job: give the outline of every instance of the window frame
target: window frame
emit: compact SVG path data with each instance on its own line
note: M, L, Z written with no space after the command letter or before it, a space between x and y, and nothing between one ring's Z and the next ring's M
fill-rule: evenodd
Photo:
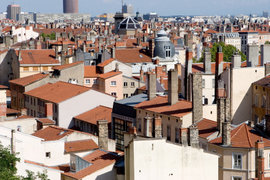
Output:
M117 82L115 81L110 81L110 86L116 86L117 84Z
M233 152L232 155L232 169L237 169L241 170L243 167L243 153ZM235 155L238 155L236 156L241 155L241 161L240 168L235 167L235 163L234 165L235 161Z
M90 82L90 79L86 79L85 82L85 84L90 84L91 80Z

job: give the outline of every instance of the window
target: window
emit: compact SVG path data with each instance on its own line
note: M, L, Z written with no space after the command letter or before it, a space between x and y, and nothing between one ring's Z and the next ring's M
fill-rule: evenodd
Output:
M124 94L124 96L123 94L124 98L128 98L128 94Z
M17 131L20 132L22 131L21 126L19 124L17 127Z
M169 140L170 142L171 138L171 128L168 124L167 129L167 140Z
M204 98L204 104L207 105L208 105L208 98Z
M261 107L264 108L266 107L266 96L264 94L262 97L262 103Z
M46 152L46 158L51 158L51 153L50 152Z
M38 71L38 67L33 67L33 71Z
M86 79L85 83L88 84L90 84L90 79Z
M268 153L268 168L270 168L270 153Z
M97 84L98 83L96 78L95 80L94 78L93 83L93 84Z
M233 162L232 167L234 169L242 169L242 154L240 153L233 153L232 156L233 160L232 158L232 164Z
M116 81L111 81L111 86L116 86Z
M242 180L242 177L238 177L234 176L233 175L232 180Z
M29 71L29 67L23 67L23 71Z
M202 79L202 88L205 88L205 79Z
M180 133L179 132L179 128L175 128L175 143L179 143L179 139Z
M116 92L112 92L111 95L116 97Z
M131 87L135 87L135 82L131 82Z
M215 88L215 79L212 79L212 88Z
M164 46L165 52L165 57L171 57L171 51L170 46Z
M255 105L257 108L259 103L258 100L259 99L258 96L260 95L256 94L255 97Z
M128 85L128 83L126 82L124 82L124 87L127 87Z

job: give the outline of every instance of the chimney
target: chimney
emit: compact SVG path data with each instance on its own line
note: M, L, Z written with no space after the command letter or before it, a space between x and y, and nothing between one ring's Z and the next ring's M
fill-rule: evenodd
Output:
M241 57L237 51L235 54L234 52L234 55L232 57L232 68L241 68Z
M155 129L155 138L162 138L162 120L160 116L156 116L154 122L155 120L155 127L154 125Z
M211 54L208 49L204 52L204 72L208 74L212 74L211 67Z
M115 57L115 50L116 52L115 47L114 47L112 48L111 49L111 58L115 59L116 55Z
M186 128L181 128L180 131L180 136L181 138L180 143L185 146L189 145L188 144L188 129Z
M45 103L45 116L49 119L53 119L53 103Z
M223 56L222 47L220 46L219 45L218 50L216 54L216 74L219 76L223 71Z
M148 88L147 86L148 90L147 92L148 94L148 100L151 100L155 98L156 96L156 75L154 74L149 73L147 74L148 82Z
M199 132L197 126L194 124L190 126L189 129L189 144L190 146L195 148L199 148Z
M144 119L144 123L145 121L144 126L145 124L144 131L144 136L147 137L152 137L153 133L152 134L153 130L153 126L152 117L151 117L147 115Z
M256 67L258 64L259 50L258 45L252 44L248 44L247 47L247 67Z
M61 63L62 65L66 64L65 57L65 51L63 49L61 52Z
M270 63L265 63L265 76L266 76L270 75Z
M223 122L222 125L222 145L225 146L230 146L231 144L231 125L230 121L225 121L227 122Z
M173 105L177 103L178 101L178 75L176 70L170 70L168 73L168 101L169 105Z
M261 65L266 64L264 63L269 63L270 61L270 52L269 54L270 48L270 44L263 44L265 45L261 45Z
M108 150L108 124L107 120L98 120L98 142L99 148L104 150Z
M119 72L119 64L117 62L115 65L115 72Z
M217 129L219 130L219 134L222 134L222 125L224 121L225 123L225 98L221 97L222 98L217 98Z
M265 163L264 162L264 143L262 139L255 142L255 146L256 160L256 178L258 178L258 180L263 180L265 179L264 176Z
M197 73L193 74L192 75L192 83L193 81L192 88L193 86L192 93L192 103L193 107L192 116L193 124L198 122L202 120L203 118L203 113L202 96L202 75Z
M86 45L87 44L83 43L83 52L86 52Z
M154 39L150 39L149 42L149 48L150 54L153 59L154 56L154 52L155 44L155 40Z
M140 81L143 82L144 80L144 72L142 68L142 67L141 65L140 74Z
M13 128L11 131L11 152L12 154L16 154L16 141L15 132L16 132Z
M58 48L59 47L55 46L55 59L59 60Z
M18 60L21 61L22 59L21 52L21 48L18 52Z
M187 48L186 53L186 60L185 64L186 62L185 69L185 95L186 99L190 100L191 98L191 91L190 87L191 89L191 84L190 75L192 72L192 62L193 64L192 55L192 50L189 48Z

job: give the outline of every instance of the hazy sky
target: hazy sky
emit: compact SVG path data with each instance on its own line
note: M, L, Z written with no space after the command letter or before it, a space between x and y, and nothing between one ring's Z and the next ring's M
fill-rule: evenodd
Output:
M134 8L134 11L138 11L142 13L152 12L156 12L161 15L225 15L230 14L234 15L241 14L249 14L251 13L262 14L263 9L270 12L270 0L123 0L128 4L133 4ZM0 0L0 11L6 11L6 6L14 2L22 6L22 11L40 12L47 13L62 13L63 9L62 4L62 0ZM121 10L121 0L79 0L79 9L80 13L89 13L93 16L106 12L113 13Z

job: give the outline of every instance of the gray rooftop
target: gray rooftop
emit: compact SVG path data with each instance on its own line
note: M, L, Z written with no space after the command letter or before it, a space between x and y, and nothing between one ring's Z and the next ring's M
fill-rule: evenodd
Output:
M144 101L147 101L148 99L147 94L137 94L139 95L132 96L128 98L117 101L116 102L116 103L125 105L134 107L136 105Z

